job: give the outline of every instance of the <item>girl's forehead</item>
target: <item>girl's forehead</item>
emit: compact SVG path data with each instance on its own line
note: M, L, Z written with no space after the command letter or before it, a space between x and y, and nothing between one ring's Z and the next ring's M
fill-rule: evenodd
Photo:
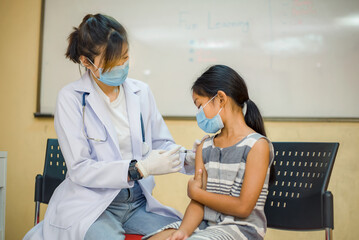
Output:
M192 98L195 99L203 97L201 96L200 96L194 92L192 92Z
M195 104L199 102L202 102L200 103L208 101L210 98L208 97L199 95L193 92L192 94L192 98Z
M198 93L192 92L192 97L195 97L199 99L207 99L210 97L200 95L196 94Z

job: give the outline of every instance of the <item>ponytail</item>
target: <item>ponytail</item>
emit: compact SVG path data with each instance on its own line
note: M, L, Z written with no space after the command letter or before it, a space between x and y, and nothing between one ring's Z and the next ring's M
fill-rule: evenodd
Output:
M65 54L66 58L68 58L72 61L76 63L79 63L79 59L80 55L78 51L79 39L79 29L75 27L74 26L74 31L69 35L68 40L69 44L67 50Z
M254 102L249 99L244 103L247 105L247 108L245 116L245 121L248 126L258 133L259 133L264 136L266 136L263 119L261 115L259 110Z
M249 99L245 102L246 106L245 121L248 126L258 133L264 136L266 136L266 132L264 126L264 122L259 110L254 102ZM269 183L272 184L275 180L276 179L275 174L275 166L272 164L270 168L270 174Z
M264 126L264 122L259 110L254 102L249 99L248 99L245 104L247 105L247 110L245 116L245 121L248 126L258 133L259 133L264 136L266 136L266 132ZM269 183L272 184L275 180L276 179L275 174L275 167L272 163L270 170L270 174Z

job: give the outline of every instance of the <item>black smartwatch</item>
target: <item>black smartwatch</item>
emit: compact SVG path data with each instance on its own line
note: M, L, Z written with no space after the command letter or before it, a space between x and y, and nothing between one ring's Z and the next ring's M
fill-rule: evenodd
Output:
M128 175L131 181L134 181L142 179L142 177L137 167L135 166L137 162L137 160L131 160L128 171Z

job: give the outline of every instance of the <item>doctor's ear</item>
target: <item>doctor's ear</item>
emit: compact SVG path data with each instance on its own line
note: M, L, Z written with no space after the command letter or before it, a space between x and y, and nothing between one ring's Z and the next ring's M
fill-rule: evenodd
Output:
M91 67L91 64L87 58L88 57L86 57L82 55L79 57L79 58L81 66L83 66L87 68Z
M224 91L220 90L219 90L217 94L217 96L219 100L220 106L222 107L227 103L228 99L228 97Z

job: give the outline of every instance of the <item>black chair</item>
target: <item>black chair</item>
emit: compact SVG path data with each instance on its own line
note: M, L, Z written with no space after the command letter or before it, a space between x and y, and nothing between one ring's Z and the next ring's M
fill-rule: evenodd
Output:
M339 145L339 143L324 143L280 142L273 142L275 154L275 158L273 163L275 167L275 181L269 185L269 191L265 207L265 211L267 219L267 226L271 228L287 230L325 230L326 239L332 239L332 230L334 229L333 210L333 195L327 189L335 159Z
M35 187L35 219L34 223L35 225L39 223L40 207L40 203L48 204L51 197L53 193L56 188L65 178L67 170L65 162L58 143L58 139L48 139L45 158L45 163L43 173L43 175L39 174L36 176Z

